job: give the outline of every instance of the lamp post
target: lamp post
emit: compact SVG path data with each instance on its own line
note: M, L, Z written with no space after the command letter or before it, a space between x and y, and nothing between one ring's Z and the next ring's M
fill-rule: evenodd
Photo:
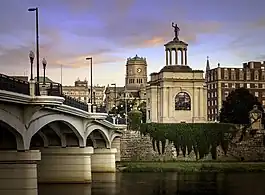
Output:
M91 71L90 80L91 85L90 88L90 98L91 108L91 112L93 112L92 97L93 99L93 89L92 85L93 83L92 82L93 74L92 70L93 72L92 61L92 57L87 57L86 60L90 60L91 64L90 62L90 73Z
M114 86L114 98L115 112L115 116L116 114L116 110L117 104L116 106L117 98L117 92L116 87L117 89L116 84L117 83L114 83L110 85Z
M34 8L29 8L28 11L31 12L35 12L36 14L35 18L36 20L36 50L37 66L37 93L39 96L39 23L38 19L39 21L38 17L39 19L38 14L39 16L38 11L38 7Z
M33 63L35 55L33 51L30 51L29 56L31 68L31 71L30 80L33 80Z
M45 83L46 77L45 73L46 71L47 62L45 58L43 58L42 62L43 66L44 76L43 81L43 85L47 84Z

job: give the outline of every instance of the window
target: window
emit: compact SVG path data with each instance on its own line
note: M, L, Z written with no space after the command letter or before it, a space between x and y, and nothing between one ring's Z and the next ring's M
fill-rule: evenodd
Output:
M240 88L243 88L244 86L244 84L242 83L240 83Z
M235 88L235 83L232 83L232 88Z
M262 97L265 97L265 92L262 92Z
M246 70L246 80L250 80L251 79L250 70Z
M254 80L259 80L259 72L256 70L254 73Z
M225 98L229 95L229 91L226 91L224 92Z
M150 110L148 110L148 118L150 121L151 117Z
M262 80L265 80L265 70L263 68L262 73Z
M255 92L255 96L258 97L259 97L259 92Z
M228 88L228 83L225 83L224 86L226 88Z
M235 70L233 69L231 69L231 80L236 80Z
M228 70L226 69L224 69L224 79L227 80L229 79L228 74Z
M255 84L255 88L259 88L259 84Z
M250 84L248 82L247 84L247 88L250 88Z
M175 110L191 110L191 99L188 93L184 92L181 92L177 94L175 98Z
M244 71L243 73L242 69L240 69L239 74L239 80L244 80Z
M265 106L265 100L262 100L262 105Z

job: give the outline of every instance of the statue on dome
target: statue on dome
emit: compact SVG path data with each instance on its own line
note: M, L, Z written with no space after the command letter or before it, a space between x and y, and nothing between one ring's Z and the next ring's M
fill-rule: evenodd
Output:
M175 25L173 21L172 23L172 27L174 28L175 36L174 40L179 40L179 37L178 39L180 29L176 23Z

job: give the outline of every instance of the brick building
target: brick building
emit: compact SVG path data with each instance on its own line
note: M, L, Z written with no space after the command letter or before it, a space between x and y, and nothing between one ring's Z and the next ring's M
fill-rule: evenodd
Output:
M256 96L261 103L265 106L265 62L258 62L250 61L252 62L243 63L243 68L224 67L220 67L219 63L217 68L210 69L209 59L207 59L206 70L206 74L205 76L207 88L207 112L208 120L213 121L218 120L219 112L222 106L222 102L224 101L231 91L237 88L245 88L249 90L252 94Z

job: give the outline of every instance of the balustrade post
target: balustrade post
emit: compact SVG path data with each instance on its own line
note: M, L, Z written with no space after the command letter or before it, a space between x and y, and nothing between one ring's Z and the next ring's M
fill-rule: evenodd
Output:
M30 92L30 96L35 96L35 88L36 84L35 80L30 80L29 83Z

